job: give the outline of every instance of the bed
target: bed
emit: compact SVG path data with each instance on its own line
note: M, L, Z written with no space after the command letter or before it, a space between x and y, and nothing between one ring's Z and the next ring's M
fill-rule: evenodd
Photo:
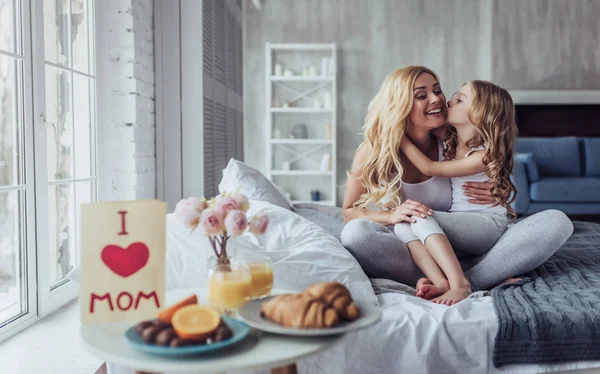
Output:
M600 361L582 361L549 365L510 365L499 368L494 367L491 360L498 323L490 293L478 292L468 299L452 307L442 306L414 297L412 289L382 280L369 279L355 260L339 242L339 234L343 226L340 209L312 204L303 204L292 206L256 174L249 178L246 166L238 162L224 171L224 176L220 191L240 190L251 197L251 213L260 212L268 214L271 220L270 228L265 235L257 238L250 235L236 239L237 250L261 251L272 258L274 266L276 287L300 289L313 282L336 279L348 286L354 296L376 304L382 310L382 318L375 326L348 335L343 343L315 357L298 363L299 372L305 373L541 373L600 368ZM199 233L190 234L169 214L167 220L167 290L206 286L205 251L209 242ZM132 370L108 364L108 372L115 374L133 374ZM596 228L600 233L600 224Z

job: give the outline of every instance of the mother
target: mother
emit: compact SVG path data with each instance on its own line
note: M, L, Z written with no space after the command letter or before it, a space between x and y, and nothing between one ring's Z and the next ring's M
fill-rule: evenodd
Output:
M355 257L369 276L390 279L413 286L423 275L412 260L407 247L393 232L393 225L403 221L410 222L414 215L422 216L432 210L447 211L451 203L451 185L448 177L430 177L421 173L400 151L401 137L408 136L431 160L441 160L443 144L432 132L445 124L446 114L446 100L436 74L427 68L419 66L407 66L387 76L379 91L370 104L363 129L364 139L356 151L344 196L343 213L346 224L341 235L342 243ZM507 231L489 251L482 255L472 255L459 247L455 250L473 290L489 288L509 278L531 271L552 256L573 233L572 223L565 214L557 210L546 210L524 219L513 225ZM463 192L477 204L491 204L490 185L473 183ZM467 236L478 227L461 227L450 220L440 224L453 244L453 236Z

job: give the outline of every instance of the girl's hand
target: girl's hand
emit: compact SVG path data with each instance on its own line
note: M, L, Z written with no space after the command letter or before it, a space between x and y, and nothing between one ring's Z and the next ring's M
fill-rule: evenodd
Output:
M492 186L490 182L467 182L463 185L464 195L470 198L469 202L476 204L483 205L494 205L495 202L491 195L491 188Z
M410 200L406 200L403 204L397 207L392 211L388 217L388 224L396 224L402 222L417 222L412 216L416 216L424 218L433 214L432 210L423 204L415 201Z

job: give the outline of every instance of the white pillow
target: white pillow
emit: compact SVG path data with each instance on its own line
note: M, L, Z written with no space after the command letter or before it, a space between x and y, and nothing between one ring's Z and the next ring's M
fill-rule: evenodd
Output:
M326 281L338 281L347 286L354 297L375 304L377 300L369 279L357 261L342 245L336 238L314 223L291 211L260 201L250 201L250 209L247 214L250 217L260 212L269 216L269 226L264 235L256 237L248 232L243 236L263 249L273 262L274 276L278 287L293 289L300 291L312 283Z
M228 247L235 246L234 251L239 254L250 253L261 253L271 258L273 264L275 287L292 290L301 291L311 284L317 282L337 280L347 286L354 297L375 304L377 300L369 280L356 260L341 244L338 240L319 226L289 210L262 201L250 200L249 218L260 212L269 216L269 226L264 235L257 237L248 232L242 236L229 240ZM171 214L167 214L166 289L171 290L186 288L206 287L208 278L206 260L207 253L211 250L208 239L198 229L192 234Z
M291 207L288 201L274 184L270 181L259 171L249 166L242 162L232 158L225 169L223 169L223 177L219 186L219 192L237 192L245 194L251 200L256 200L265 201L283 208L290 210Z

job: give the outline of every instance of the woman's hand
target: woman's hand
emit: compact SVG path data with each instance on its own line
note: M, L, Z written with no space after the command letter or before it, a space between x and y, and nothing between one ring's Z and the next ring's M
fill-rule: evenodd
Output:
M410 200L406 200L404 203L397 207L392 211L388 217L388 224L396 224L402 222L417 222L413 217L414 216L425 218L432 215L433 211L425 205L421 203L414 201Z
M467 182L463 185L464 195L470 198L469 202L476 204L483 205L494 205L495 202L491 195L491 188L492 186L490 182Z

